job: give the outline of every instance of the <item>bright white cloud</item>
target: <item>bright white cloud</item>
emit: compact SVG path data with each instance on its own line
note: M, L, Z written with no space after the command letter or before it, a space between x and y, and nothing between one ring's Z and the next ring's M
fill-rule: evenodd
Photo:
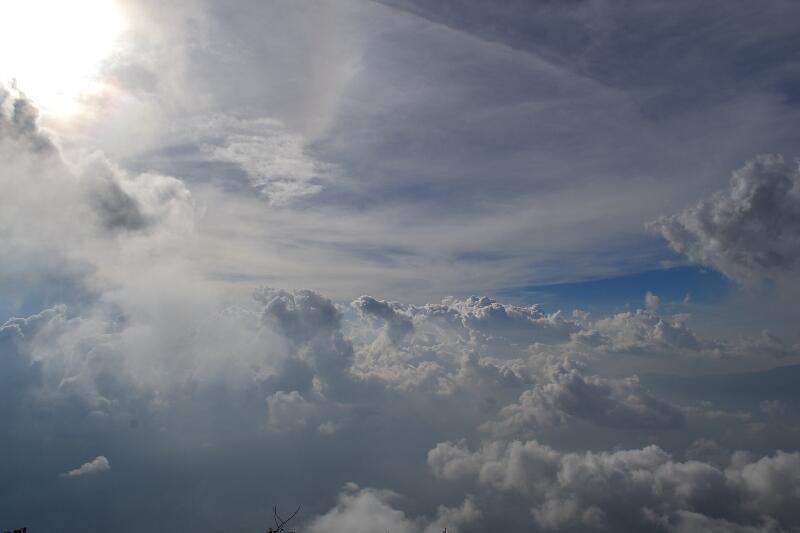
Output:
M472 499L467 498L460 507L453 508L439 507L436 518L431 521L421 518L410 518L403 512L392 506L400 497L391 491L366 488L362 489L349 482L341 493L336 507L313 521L310 526L311 533L320 533L332 531L346 531L356 533L369 533L375 531L391 531L401 533L440 533L445 527L454 533L461 531L463 526L470 526L475 523L481 514Z
M85 463L79 467L62 474L62 477L77 477L95 474L108 471L111 469L110 463L105 456L99 456L89 462Z

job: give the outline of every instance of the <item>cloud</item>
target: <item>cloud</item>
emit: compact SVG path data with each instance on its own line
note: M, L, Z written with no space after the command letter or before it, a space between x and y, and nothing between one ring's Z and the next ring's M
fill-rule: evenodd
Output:
M190 192L180 180L171 177L148 173L132 176L99 155L95 155L84 166L81 177L86 183L89 204L95 209L104 227L112 231L140 231L159 224L182 223L187 229L191 227L193 204Z
M573 363L567 360L551 366L544 371L546 378L534 388L523 392L518 402L503 407L498 414L498 420L485 424L484 428L502 437L530 435L540 428L563 425L573 418L585 420L599 425L623 429L676 429L685 422L680 410L654 397L641 386L636 376L622 379L609 379L598 376L583 377Z
M688 324L691 316L686 314L662 315L655 311L638 309L600 317L594 320L579 313L575 316L581 327L572 337L574 348L596 354L624 354L643 357L670 359L677 357L698 360L751 360L755 357L770 359L788 358L800 354L800 346L790 344L766 330L759 335L734 338L701 338Z
M175 248L194 228L194 200L183 182L175 178L150 172L129 173L100 152L63 152L45 131L38 126L36 110L24 95L0 88L4 101L0 108L0 156L4 170L0 178L0 187L4 192L0 201L0 237L7 259L0 268L0 279L17 282L21 279L58 276L72 279L80 284L93 275L118 274L123 268L108 268L124 255L129 256L119 263L133 264L133 259L168 247ZM14 110L10 115L4 111L7 107Z
M319 385L319 393L334 398L340 395L347 395L350 390L350 369L353 358L353 345L344 336L341 329L341 313L331 300L311 290L303 289L288 291L264 287L254 291L254 298L263 305L261 320L264 325L274 328L289 341L289 348L292 356L287 362L287 378L301 380L305 391Z
M475 478L482 485L492 490L519 494L528 500L533 517L542 528L578 531L598 528L623 529L629 531L691 531L690 523L728 521L742 528L773 522L790 529L800 524L800 516L790 503L800 489L800 454L779 452L753 461L745 454L733 454L727 467L721 469L699 461L677 462L659 446L609 452L567 453L532 441L492 441L484 444L479 451L470 452L463 443L441 442L428 453L428 462L434 474L444 479ZM726 522L716 522L715 527L719 527Z
M306 427L309 423L309 419L315 415L314 405L303 398L303 396L296 391L287 392L279 391L267 398L268 414L268 427L272 430L278 432L288 432L295 428L302 429Z
M110 463L105 456L99 456L89 462L85 463L79 467L62 474L62 477L70 477L70 478L96 474L108 471L111 469Z
M464 526L469 526L482 515L471 498L467 498L460 507L455 508L439 507L436 518L431 521L421 518L412 518L392 505L402 498L391 491L366 488L362 489L353 483L348 483L340 494L337 506L321 516L314 519L308 528L311 533L320 533L334 531L346 531L356 533L368 533L376 531L388 531L400 533L440 533L443 528L456 533Z
M359 311L361 317L378 317L385 325L376 332L376 325L369 321L351 323L348 329L356 343L356 359L354 373L364 379L378 380L389 386L405 390L424 390L447 394L477 386L492 387L503 382L510 386L521 383L525 378L513 369L514 363L509 361L524 355L528 345L535 342L552 343L569 342L570 334L580 329L577 324L564 318L559 312L548 314L540 305L522 306L501 303L488 297L446 298L439 304L412 305L376 300L368 296L363 296L351 304Z
M762 524L756 516L762 510L784 525L787 504L766 497L773 485L791 484L780 472L795 469L792 454L770 456L774 463L740 458L735 469L722 451L698 445L691 453L698 461L676 462L664 447L618 452L565 452L540 442L521 444L517 453L505 438L551 437L593 447L609 439L620 446L639 445L640 439L657 438L661 430L680 428L664 442L706 436L725 443L745 437L728 435L706 420L738 421L736 412L723 407L679 408L657 398L626 368L627 376L607 376L597 371L605 357L620 357L606 327L600 335L587 315L559 319L536 306L518 307L478 298L417 306L363 296L355 304L341 305L312 290L258 289L252 300L216 310L217 300L197 293L195 280L147 269L121 289L106 292L101 301L78 306L59 306L25 319L11 319L0 330L3 366L18 377L14 392L26 402L2 405L14 422L36 418L29 413L58 413L51 432L59 436L74 434L76 426L87 432L80 449L90 449L99 437L115 455L134 453L133 442L149 454L157 442L170 441L187 455L177 463L202 460L216 476L245 476L257 472L292 479L298 470L312 472L317 482L312 490L302 483L285 482L286 498L315 498L316 527L374 527L377 522L398 531L472 529L495 521L495 511L524 522L531 508L538 523L558 528L660 524L679 527L684 511L735 524ZM682 504L669 487L679 482L664 475L671 468L679 471L701 469L738 498L746 492L757 505L743 516L727 511L714 514L705 503ZM424 456L438 442L428 461L438 478L478 482L481 493L452 508L453 498L437 501L439 488L426 481ZM333 510L326 499L353 472L371 485L415 494L410 504L382 489L345 489ZM642 508L631 517L600 493L622 482L621 495ZM528 503L521 517L515 504L493 500L493 492L517 491ZM394 342L388 340L386 319L409 321L413 326ZM494 438L476 453L463 442L446 442L451 435ZM593 332L607 339L599 344L579 343L563 331ZM24 425L14 432L16 439L42 438L41 428ZM384 464L374 453L402 458L386 466L363 468L364 463ZM690 479L686 489L697 500L702 482ZM190 491L174 500L197 503L204 498ZM640 475L656 480L666 492L638 482ZM585 470L588 481L568 480L574 469ZM459 503L474 489L455 485ZM643 311L647 329L653 329L659 320ZM187 489L196 481L183 477L172 481ZM238 512L253 501L228 503ZM584 363L563 360L569 352ZM429 505L421 516L416 503ZM149 469L144 477L162 479ZM681 358L666 361L672 369Z
M0 84L0 142L6 142L10 141L19 144L24 148L43 155L54 153L57 149L50 136L40 130L38 123L38 110L25 95L13 88L9 90Z
M660 298L652 292L647 291L645 297L645 304L647 309L651 311L657 311L660 304Z
M25 391L29 387L38 383L40 379L40 367L35 360L28 357L28 351L39 333L43 331L51 320L65 310L65 306L58 306L41 312L26 318L13 318L0 325L0 394L4 399L7 407L19 401L20 393Z
M302 136L289 132L279 121L268 119L241 121L221 118L213 121L207 127L216 131L221 130L229 132L221 144L208 144L203 146L202 151L210 160L231 162L240 166L246 173L253 188L257 190L271 206L284 206L292 202L321 192L325 183L334 177L336 172L335 165L318 161L311 155Z
M780 155L761 155L750 161L743 167L733 173L728 190L720 191L677 214L659 218L651 226L660 232L674 250L687 256L691 261L712 267L732 278L746 283L764 279L780 277L795 272L800 257L800 171L796 166L788 165Z
M741 155L796 143L795 72L771 57L796 49L796 8L783 1L758 9L714 2L699 8L688 2L618 8L603 2L458 2L458 9L421 6L408 16L374 2L285 0L237 2L120 0L129 27L121 47L97 72L102 94L85 101L71 120L39 117L30 100L10 89L0 97L0 287L16 287L0 301L8 319L0 329L0 456L24 459L0 462L0 515L36 516L40 528L67 532L92 530L141 531L157 520L161 529L264 529L264 504L304 503L312 530L472 531L567 530L774 530L795 527L796 454L769 451L796 447L796 407L789 393L746 398L735 375L719 377L725 398L684 406L680 384L656 390L645 386L650 371L692 375L795 362L799 346L770 334L737 340L729 328L716 338L703 291L695 291L697 318L673 314L651 294L638 309L572 314L529 302L537 293L514 288L627 273L657 266L667 250L646 237L641 221L702 198ZM115 460L118 491L61 482L52 474L99 449ZM786 240L782 228L771 241L745 213L740 229L771 246ZM780 416L760 414L758 401L775 397L787 404ZM732 306L740 319L756 316L752 306ZM763 422L763 432L740 431L744 424ZM758 454L730 456L726 449L746 449ZM721 252L707 261L735 263ZM726 213L745 212L734 200Z
M394 309L398 306L385 301L379 301L369 296L363 295L351 304L363 314L376 317L385 321L387 335L391 342L396 344L400 342L409 334L413 331L414 327L411 318Z
M765 517L751 525L745 525L739 524L723 519L716 519L697 513L686 511L678 511L677 516L676 523L672 525L668 524L669 530L678 533L779 533L783 530L776 520Z

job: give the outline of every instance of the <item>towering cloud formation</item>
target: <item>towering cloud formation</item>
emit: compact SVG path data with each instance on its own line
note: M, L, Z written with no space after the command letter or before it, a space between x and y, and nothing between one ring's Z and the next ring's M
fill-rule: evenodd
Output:
M676 251L687 255L690 260L712 267L735 279L745 282L777 277L796 272L800 259L800 171L797 164L789 165L780 155L761 155L733 173L729 189L718 192L709 198L674 215L662 217L652 224L668 241Z

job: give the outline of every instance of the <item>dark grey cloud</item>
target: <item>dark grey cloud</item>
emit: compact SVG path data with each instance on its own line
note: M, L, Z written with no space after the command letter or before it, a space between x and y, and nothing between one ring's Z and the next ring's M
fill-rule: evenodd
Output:
M660 218L651 225L660 232L674 250L685 255L692 261L712 267L735 279L745 282L778 277L795 272L800 256L800 172L795 164L787 164L780 155L763 155L752 160L732 175L729 188L718 192L677 214Z

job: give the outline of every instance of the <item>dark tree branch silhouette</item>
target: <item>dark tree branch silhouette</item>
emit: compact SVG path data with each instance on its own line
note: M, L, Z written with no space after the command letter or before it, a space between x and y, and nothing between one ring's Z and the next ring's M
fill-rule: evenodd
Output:
M287 524L297 515L301 508L301 505L286 519L281 518L279 514L276 506L273 507L273 520L274 518L276 529L270 528L268 533L280 533L284 531Z

